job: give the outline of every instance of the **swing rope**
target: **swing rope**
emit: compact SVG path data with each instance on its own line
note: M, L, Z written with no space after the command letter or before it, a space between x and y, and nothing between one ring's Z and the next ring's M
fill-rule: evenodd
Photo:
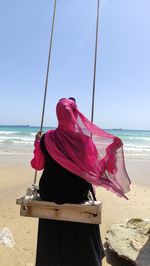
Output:
M50 40L48 56L47 68L45 82L45 86L44 95L43 104L41 120L40 131L42 132L43 127L44 117L46 101L47 92L48 84L49 71L51 60L51 55L53 39L54 26L55 22L56 8L56 0L54 0L53 16L52 21L51 31L50 36ZM34 184L33 184L35 187L37 176L37 170L35 170L34 180Z
M46 73L45 86L43 104L41 122L40 131L42 131L43 127L43 125L45 109L46 100L48 83L49 71L51 60L51 55L53 39L54 26L55 22L56 8L56 0L54 0L53 16L52 20L52 24L50 36L50 41L48 57L47 69ZM100 0L97 0L97 10L96 25L96 29L95 46L94 64L93 85L92 100L91 123L92 121L93 123L94 111L95 93L96 77L97 58L97 56L98 40L99 22L99 14ZM33 187L36 187L37 174L37 170L35 170L34 180Z
M97 62L97 56L98 40L99 24L99 12L100 4L100 0L98 0L97 5L97 12L96 25L96 29L95 44L95 50L94 63L94 67L93 82L92 98L92 107L91 118L91 122L93 122L94 116L94 112L95 96L95 92L96 82L96 78Z

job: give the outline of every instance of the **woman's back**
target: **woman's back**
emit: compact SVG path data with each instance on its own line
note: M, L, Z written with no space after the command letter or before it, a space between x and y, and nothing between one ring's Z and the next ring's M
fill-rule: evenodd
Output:
M51 157L47 151L44 140L44 134L41 140L40 145L40 146L44 154L45 160L45 166L39 185L39 192L43 200L52 201L60 204L63 203L79 203L88 199L88 193L91 188L91 184L90 184L83 179L67 170L59 164Z

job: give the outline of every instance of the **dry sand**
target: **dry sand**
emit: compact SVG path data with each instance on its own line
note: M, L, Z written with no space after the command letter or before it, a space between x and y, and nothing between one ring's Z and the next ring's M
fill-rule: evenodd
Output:
M8 156L1 155L0 160L0 230L5 227L9 228L13 236L15 243L14 247L11 249L4 245L0 244L0 266L34 266L35 253L36 249L37 225L38 220L34 218L24 218L19 216L19 206L15 204L16 199L24 194L27 187L31 185L33 181L34 171L30 168L29 161L31 156L17 156L6 155ZM101 232L103 243L105 243L105 235L111 224L115 223L119 223L129 218L136 217L144 219L150 219L150 171L149 167L150 165L148 160L138 161L140 160L129 159L126 163L128 172L132 182L131 190L128 194L129 200L120 199L116 195L106 191L102 188L97 188L97 198L103 202ZM106 257L103 261L103 266L109 265L116 266L122 266L131 265L131 264L117 258L118 257L107 250L106 253Z

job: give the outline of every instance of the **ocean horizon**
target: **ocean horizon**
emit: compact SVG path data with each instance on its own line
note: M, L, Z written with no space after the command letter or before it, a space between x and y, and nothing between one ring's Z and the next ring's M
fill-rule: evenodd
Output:
M31 154L33 151L33 146L36 133L38 132L40 127L39 126L21 125L0 125L0 154ZM127 158L150 159L150 130L144 130L138 129L140 130L130 129L115 128L111 129L103 129L106 131L121 138L124 144L124 151L125 155ZM43 127L44 132L49 129L54 129L57 127Z

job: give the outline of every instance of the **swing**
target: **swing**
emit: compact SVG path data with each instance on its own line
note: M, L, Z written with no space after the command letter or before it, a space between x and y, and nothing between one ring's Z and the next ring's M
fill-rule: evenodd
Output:
M80 204L58 204L51 202L41 200L37 192L38 188L36 184L37 174L37 170L35 170L34 182L31 187L27 189L26 195L16 200L16 204L20 205L20 216L31 217L49 219L66 221L79 222L93 224L101 224L101 214L102 202L94 201L92 196L90 192L89 201L84 202ZM45 87L43 105L41 123L40 131L42 131L44 118L44 115L46 99L48 80L49 69L51 56L52 45L53 37L54 25L56 10L56 0L54 2L53 16L51 32L50 37L50 44L48 58L46 78L45 83ZM95 85L96 75L97 50L98 38L99 13L100 0L98 0L97 7L96 31L95 47L94 68L93 82L92 105L91 120L93 123L94 109Z

